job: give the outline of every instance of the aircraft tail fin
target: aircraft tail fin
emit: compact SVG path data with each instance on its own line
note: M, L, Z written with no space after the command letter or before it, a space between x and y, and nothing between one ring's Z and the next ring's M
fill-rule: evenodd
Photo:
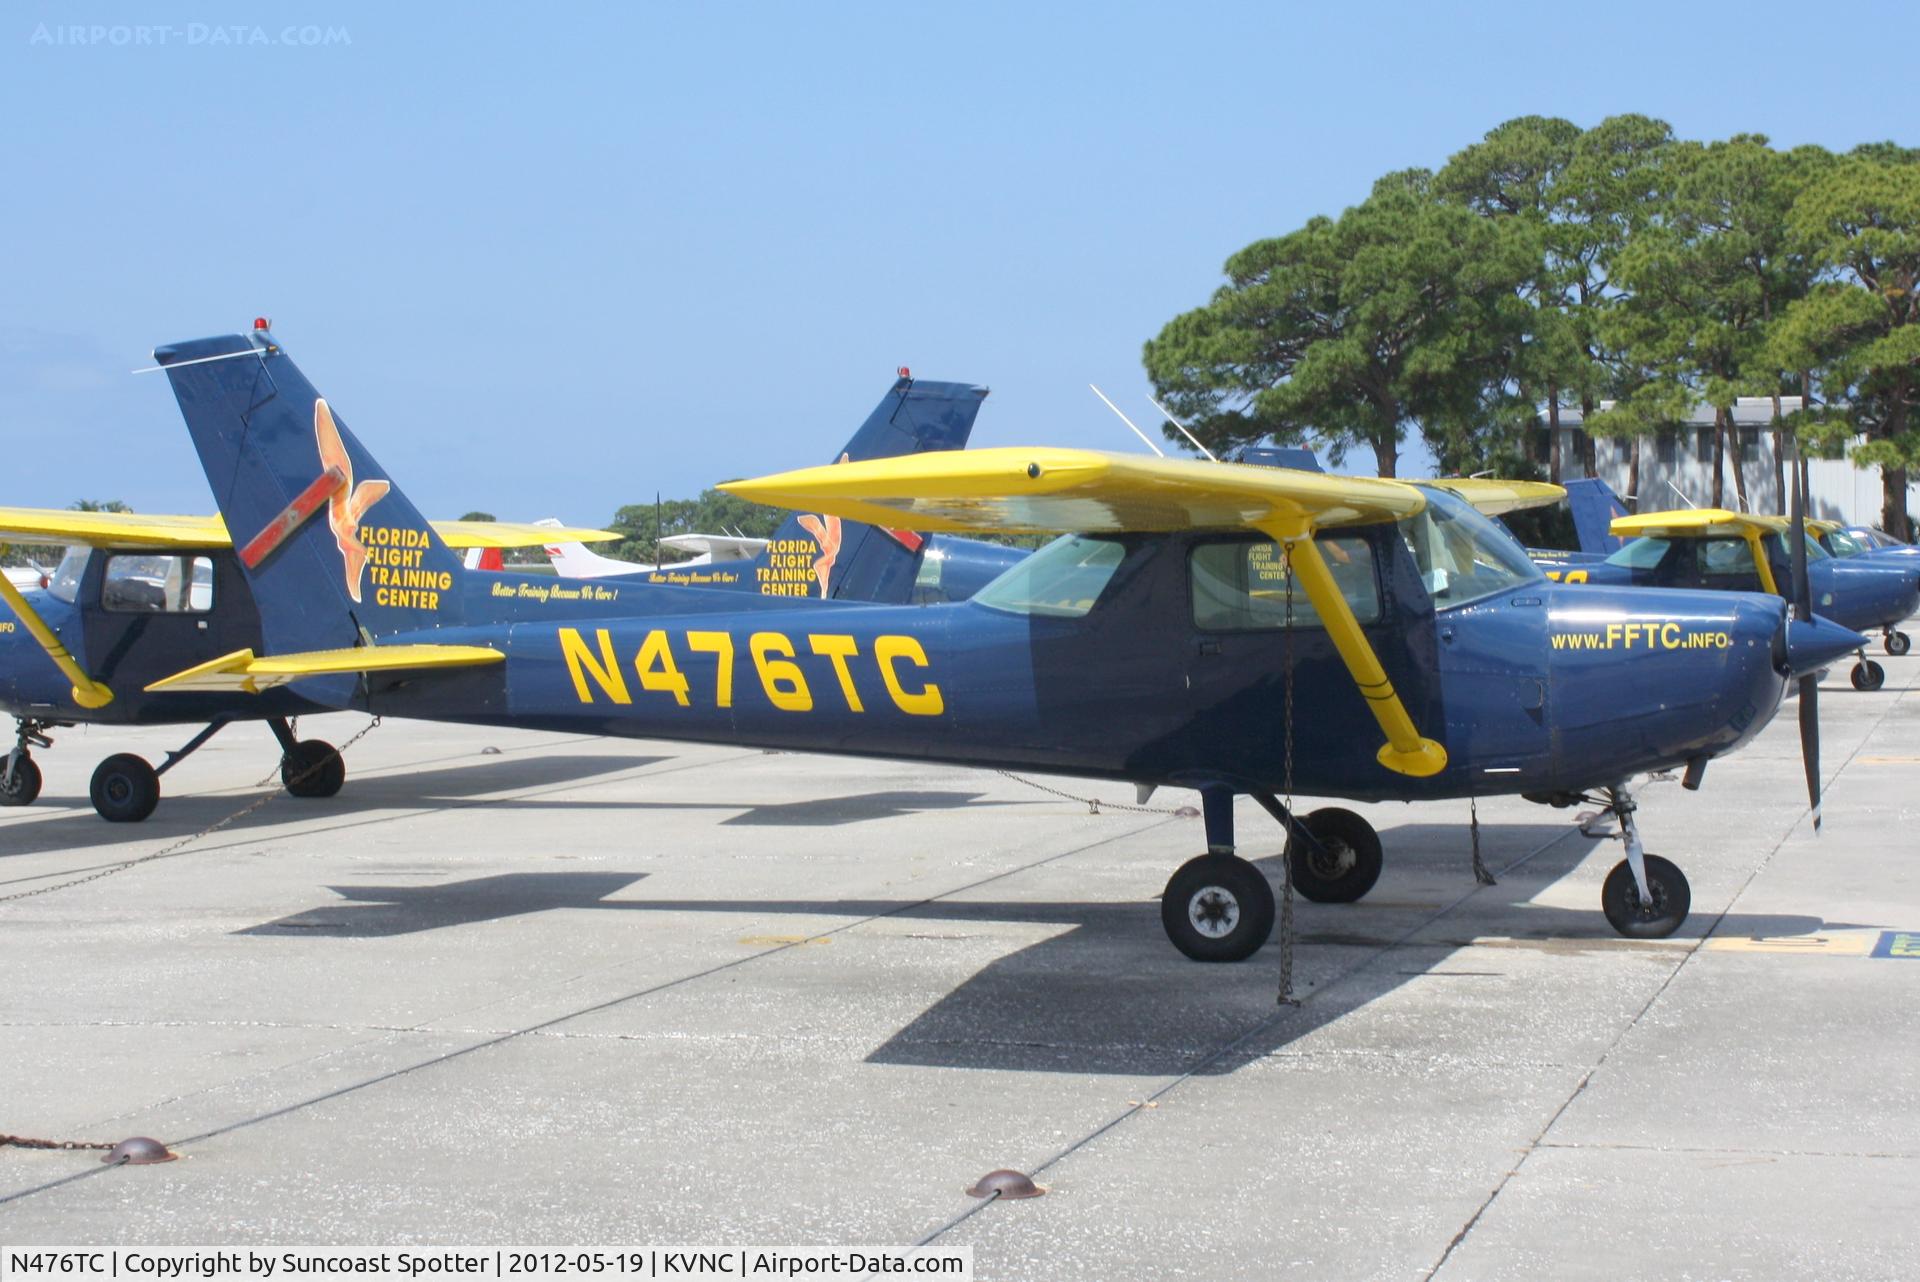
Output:
M925 539L911 531L884 529L824 514L798 513L784 521L762 553L741 565L745 587L765 594L845 598L880 603L903 603L911 600ZM914 379L904 372L832 462L855 462L966 447L988 388L979 385Z
M462 622L461 562L263 326L249 333L175 343L155 350L155 361L165 370L261 613L264 638L269 653L331 650L365 644L373 637Z
M574 578L593 578L631 574L651 568L604 556L576 541L560 541L544 545L544 550L556 573L561 577ZM544 526L560 527L564 524L558 518L545 518L533 524Z
M1581 552L1606 555L1618 550L1625 541L1609 533L1612 519L1629 514L1624 501L1602 480L1595 478L1582 478L1563 482Z

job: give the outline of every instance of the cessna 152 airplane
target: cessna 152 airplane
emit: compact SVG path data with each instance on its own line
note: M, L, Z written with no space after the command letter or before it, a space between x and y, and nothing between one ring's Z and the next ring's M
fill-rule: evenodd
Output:
M1909 568L1920 568L1920 547L1898 542L1875 527L1849 526L1833 520L1807 520L1806 527L1821 549L1835 559L1864 558L1868 563L1905 565ZM1883 643L1888 654L1898 657L1910 652L1911 638L1890 625L1885 628Z
M140 757L118 753L102 762L89 791L102 817L122 821L144 819L158 801L158 778L234 720L265 720L281 745L283 777L296 796L331 796L342 786L345 771L332 747L320 740L296 741L287 719L319 708L289 693L266 699L163 700L139 694L140 684L176 669L185 655L218 653L259 636L259 622L220 518L0 507L0 537L71 544L58 567L30 584L0 583L0 597L13 616L0 615L0 643L23 632L43 652L37 656L0 647L0 706L17 718L15 747L0 762L0 806L30 805L39 795L42 780L29 748L51 748L50 731L83 722L112 724L205 723L207 728L155 770ZM555 533L549 528L502 522L439 521L432 528L451 550L540 546ZM72 683L59 696L43 700L14 698L14 663L44 670L49 662ZM619 537L611 532L570 528L568 535L595 542Z
M156 693L269 696L295 682L307 703L399 716L942 761L1199 789L1209 850L1176 870L1161 900L1165 931L1188 956L1218 962L1249 957L1271 933L1275 898L1262 872L1234 852L1232 796L1247 792L1289 829L1300 891L1321 900L1358 900L1381 870L1379 837L1352 812L1328 808L1295 820L1283 794L1414 800L1517 792L1560 805L1591 798L1618 817L1627 857L1608 877L1601 903L1618 931L1662 937L1685 920L1690 891L1677 867L1642 850L1627 780L1643 772L1683 766L1696 787L1711 759L1747 743L1777 710L1786 681L1860 645L1859 636L1822 620L1788 623L1784 602L1752 594L1555 586L1462 493L1491 510L1540 496L1499 482L1456 482L1453 489L1235 465L1042 448L959 451L842 464L730 485L730 492L828 517L929 530L1074 530L1016 565L967 603L908 607L623 583L596 591L566 580L467 572L270 335L259 331L158 349L223 516L246 550L238 564L260 612L260 642L151 682ZM320 446L336 431L355 477L387 487L370 503ZM15 701L59 696L52 672L30 679L13 659Z
M0 536L75 544L43 593L0 589L17 623L0 613L0 706L18 719L14 748L0 760L0 805L28 805L40 794L41 776L30 749L51 747L50 731L72 724L193 724L205 727L157 768L135 754L112 754L94 772L89 795L101 817L118 822L142 821L159 803L159 778L234 721L264 720L282 747L282 781L296 797L334 796L344 783L344 763L331 744L295 738L290 719L329 707L280 682L257 683L261 691L203 689L184 695L150 693L148 684L207 659L261 646L261 620L244 568L258 541L235 550L219 517L161 516L0 508ZM908 602L924 578L921 536L905 531L879 531L834 517L801 516L789 521L752 557L733 562L644 569L637 578L645 584L762 594ZM971 384L915 380L903 372L837 457L858 459L965 446L987 389ZM331 426L316 423L309 435L344 484L323 502L329 522L347 531L388 497L388 482L366 477ZM616 538L612 533L539 524L434 522L439 546L482 551ZM344 545L360 574L440 592L418 547L354 546ZM521 575L490 590L528 600L614 601L620 587ZM465 582L487 582L492 575L464 572Z

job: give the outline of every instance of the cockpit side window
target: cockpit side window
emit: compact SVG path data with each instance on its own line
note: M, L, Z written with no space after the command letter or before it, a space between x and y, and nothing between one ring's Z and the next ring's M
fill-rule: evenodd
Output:
M1287 556L1279 546L1268 540L1239 538L1198 544L1188 556L1193 620L1196 627L1208 631L1236 631L1286 628L1289 618L1296 628L1322 628L1320 615L1292 575ZM1371 544L1363 538L1343 536L1317 539L1318 548L1342 594L1361 624L1374 623L1382 616L1382 601Z
M102 583L101 604L108 611L130 613L201 613L212 609L212 563L209 557L154 554L123 554L108 557Z
M1750 545L1745 538L1736 534L1728 537L1715 537L1704 540L1700 550L1700 573L1703 584L1708 587L1725 588L1735 587L1750 581L1758 587L1758 572Z

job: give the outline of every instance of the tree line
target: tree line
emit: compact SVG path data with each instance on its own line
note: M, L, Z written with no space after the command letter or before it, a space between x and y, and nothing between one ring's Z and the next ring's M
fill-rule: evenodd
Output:
M1371 449L1380 476L1397 475L1402 440L1417 430L1446 472L1539 476L1528 435L1549 427L1548 478L1562 475L1560 414L1577 406L1586 430L1581 461L1591 471L1594 435L1628 439L1630 491L1637 491L1642 441L1704 405L1713 408L1713 504L1725 505L1723 470L1744 502L1747 464L1731 414L1738 396L1773 398L1776 468L1788 436L1811 452L1883 468L1885 528L1909 538L1905 487L1920 450L1920 150L1876 142L1839 154L1812 145L1780 150L1756 133L1708 143L1677 138L1666 122L1624 114L1585 130L1563 119L1529 116L1505 122L1434 170L1410 169L1384 175L1361 204L1235 252L1209 303L1172 319L1144 348L1144 365L1162 401L1213 450L1264 439L1315 443L1338 461L1354 449ZM1783 414L1780 397L1805 397L1802 410Z

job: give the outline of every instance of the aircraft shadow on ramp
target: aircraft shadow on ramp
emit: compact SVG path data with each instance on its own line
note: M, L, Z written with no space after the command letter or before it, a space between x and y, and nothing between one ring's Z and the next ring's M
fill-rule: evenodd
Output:
M322 799L275 798L268 806L234 823L227 831L307 820L349 819L373 810L449 808L467 803L522 808L581 804L574 800L553 803L537 796L501 797L492 794L533 789L559 790L603 775L648 767L675 759L669 756L617 754L475 757L470 764L419 769L385 767L377 774L356 777L349 753L347 781L340 795ZM212 794L167 791L179 776L162 777L162 801L150 819L136 824L110 824L96 816L84 795L45 794L45 801L74 809L38 817L29 812L6 825L8 855L107 845L172 840L196 832L258 799L260 792Z
M1276 1051L1413 980L1497 978L1504 969L1462 971L1448 961L1457 949L1478 941L1497 959L1505 949L1561 956L1638 953L1652 963L1676 956L1670 949L1618 939L1595 908L1568 909L1528 902L1595 852L1593 842L1568 836L1510 874L1467 911L1432 920L1432 913L1455 894L1433 898L1432 872L1458 869L1462 894L1470 886L1456 828L1411 824L1384 834L1390 854L1377 905L1300 905L1297 972L1310 1001L1275 1014L1279 959L1275 944L1244 964L1209 967L1182 959L1165 941L1151 890L1135 901L1078 902L863 899L611 899L647 874L576 872L507 874L427 886L332 886L341 901L239 932L246 935L369 938L402 935L554 910L608 910L637 914L723 913L743 917L838 917L861 923L939 923L936 930L869 936L877 948L968 940L968 928L1020 923L1060 928L1043 940L1000 956L977 970L868 1054L865 1062L883 1065L1166 1077L1185 1073L1226 1074ZM1806 915L1701 913L1675 938L1683 943L1716 927L1719 936L1790 936L1843 927ZM1568 832L1562 825L1488 825L1489 860L1506 861ZM1411 904L1402 877L1423 875ZM1275 856L1259 861L1277 881Z
M646 873L580 872L503 874L435 884L404 886L346 885L328 887L341 902L301 912L234 933L253 936L308 934L360 939L391 937L564 909L628 907L632 905L602 902L644 878Z

